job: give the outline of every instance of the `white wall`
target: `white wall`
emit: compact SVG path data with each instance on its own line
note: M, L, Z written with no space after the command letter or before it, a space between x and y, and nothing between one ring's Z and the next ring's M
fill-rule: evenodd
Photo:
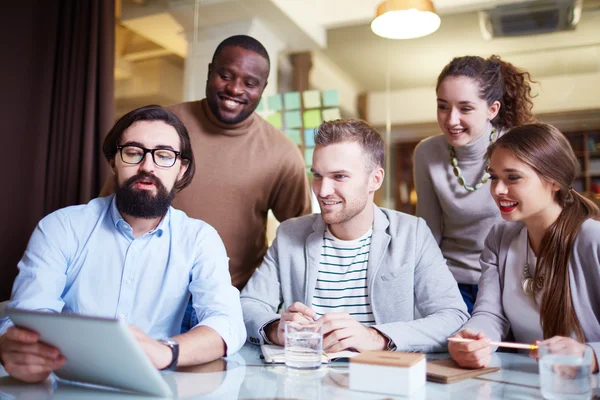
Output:
M534 90L538 95L534 100L534 114L560 113L587 110L600 109L600 97L598 93L600 86L600 72L592 73L552 76L538 79L539 86L535 85ZM390 97L392 126L419 124L436 123L436 99L435 90L433 86L391 92ZM370 92L368 96L368 115L370 123L377 126L384 126L386 122L386 92Z
M359 93L359 85L349 77L343 70L333 63L324 55L320 52L316 51L312 53L312 66L309 76L309 82L311 89L323 90L336 89L339 91L340 101L340 107L345 117L354 117L358 116L357 104L357 100Z

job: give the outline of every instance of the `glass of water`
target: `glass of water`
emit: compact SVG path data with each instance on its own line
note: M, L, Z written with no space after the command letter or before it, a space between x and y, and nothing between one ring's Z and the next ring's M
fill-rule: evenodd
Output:
M563 348L554 350L547 346L541 345L538 350L540 382L542 395L545 399L556 400L586 400L591 399L592 392L591 379L591 374L593 351L588 345L583 352L579 349L567 349Z
M322 344L323 338L322 329L322 325L314 323L302 324L294 322L287 322L285 325L285 363L287 367L299 369L315 369L321 367Z

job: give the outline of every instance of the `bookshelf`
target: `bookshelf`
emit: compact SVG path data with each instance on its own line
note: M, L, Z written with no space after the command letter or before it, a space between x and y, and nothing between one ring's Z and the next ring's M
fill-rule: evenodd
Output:
M600 203L600 131L585 132L567 132L565 134L571 145L580 163L580 172L573 184L574 189L599 203Z
M416 196L413 173L413 157L414 149L421 139L408 142L399 142L392 144L392 150L394 154L393 160L395 161L395 180L392 187L394 191L395 209L402 212L414 215L416 211Z

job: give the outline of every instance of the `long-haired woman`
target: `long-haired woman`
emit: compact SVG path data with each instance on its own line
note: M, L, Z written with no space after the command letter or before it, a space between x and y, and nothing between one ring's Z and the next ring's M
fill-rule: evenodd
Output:
M594 371L598 371L597 358L600 352L600 234L599 209L595 204L575 191L571 186L578 173L579 163L566 137L553 126L544 124L531 124L514 128L497 140L490 148L491 193L504 220L493 227L486 239L481 258L482 275L479 284L479 294L472 317L456 336L476 340L469 343L449 342L449 350L453 358L462 366L476 368L489 364L492 349L488 341L504 340L510 330L517 342L532 343L538 341L556 347L584 348L586 344L594 349Z

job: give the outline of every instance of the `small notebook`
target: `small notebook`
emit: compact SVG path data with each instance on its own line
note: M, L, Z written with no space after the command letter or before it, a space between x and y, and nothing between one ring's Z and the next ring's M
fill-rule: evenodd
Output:
M285 351L284 347L276 345L264 344L261 347L262 355L266 363L270 363L281 364L285 363ZM337 352L333 353L322 352L321 362L324 364L330 363L333 361L350 358L360 354L359 352L350 351L346 350L346 351Z
M461 367L452 359L446 359L442 360L433 360L427 362L427 380L432 382L441 383L451 383L472 378L500 370L498 367L475 369L466 369Z

